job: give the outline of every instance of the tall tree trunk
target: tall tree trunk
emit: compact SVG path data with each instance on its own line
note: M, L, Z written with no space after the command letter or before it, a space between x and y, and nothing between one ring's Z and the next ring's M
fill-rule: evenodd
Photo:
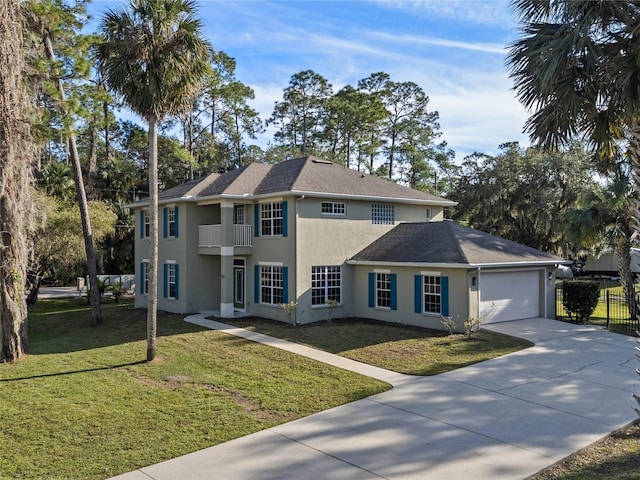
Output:
M636 315L636 307L633 274L631 270L631 246L630 235L625 231L625 235L616 241L615 249L618 271L620 277L620 281L627 304L630 317L628 318L634 318Z
M103 321L101 310L99 284L97 274L97 264L89 215L88 204L83 181L80 161L75 136L71 130L68 134L69 150L76 189L76 194L79 207L83 232L89 279L89 290L92 315L92 326L102 325ZM47 57L52 62L56 61L52 43L49 34L45 32L43 36L43 41ZM61 79L57 79L57 86L60 97L60 103L59 107L63 114L67 115L65 90Z
M27 310L25 298L28 255L27 239L29 223L31 217L30 170L34 152L30 139L28 101L23 82L24 60L23 56L21 0L0 0L0 334L2 345L0 352L0 362L17 360L25 354L28 348L27 325Z
M157 126L158 120L155 115L151 115L148 120L149 126L149 163L148 167L149 189L149 208L150 226L149 239L150 243L149 254L149 283L147 315L147 361L153 361L156 356L157 314L158 292L158 173L157 168L158 164L157 151Z
M95 185L98 171L97 133L97 129L94 122L92 121L89 127L89 166L86 183L86 192L89 199L95 200L97 197L97 193L95 189Z

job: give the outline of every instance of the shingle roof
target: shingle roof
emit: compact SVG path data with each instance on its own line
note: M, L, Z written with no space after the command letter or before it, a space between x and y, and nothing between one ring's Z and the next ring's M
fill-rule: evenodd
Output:
M313 156L308 156L270 165L253 163L247 166L222 174L211 174L206 177L188 182L160 193L158 199L166 201L189 197L202 198L229 195L260 196L279 193L286 193L328 195L336 197L355 197L380 198L446 205L452 205L456 203L431 194L415 190L386 179L361 173ZM139 203L149 201L145 199Z
M378 262L424 264L493 265L517 263L562 263L562 259L542 252L536 249L449 221L414 223L400 224L354 256L350 260L360 262Z

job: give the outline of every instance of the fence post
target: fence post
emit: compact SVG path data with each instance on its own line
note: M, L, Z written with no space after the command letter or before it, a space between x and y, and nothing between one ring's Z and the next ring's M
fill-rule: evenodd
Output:
M607 316L606 325L607 329L609 329L610 315L610 297L609 293L610 293L607 289L606 294L606 306Z

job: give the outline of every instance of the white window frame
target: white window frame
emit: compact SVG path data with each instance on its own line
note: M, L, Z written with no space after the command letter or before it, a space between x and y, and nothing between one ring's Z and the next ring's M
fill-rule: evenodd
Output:
M342 304L342 270L340 265L332 265L330 266L312 266L312 286L311 291L313 307L319 307L327 305L328 300L335 300L338 305Z
M150 236L150 214L149 210L143 210L143 229L144 235L143 233L144 238L149 238Z
M422 273L422 305L423 313L432 314L441 314L442 310L442 291L441 276L437 274L427 273L428 274Z
M284 223L283 212L283 202L269 202L265 203L260 203L260 236L282 236L283 234Z
M387 225L393 225L395 222L395 206L392 204L372 204L372 208L371 215L372 224Z
M260 281L260 303L268 305L279 305L283 303L284 295L284 270L282 265L259 265Z
M245 223L245 206L242 204L238 205L235 205L233 211L233 224L236 225L244 225Z
M333 216L346 216L346 202L323 201L321 205L321 211L322 215Z
M375 272L375 307L377 308L391 310L391 272Z
M426 220L432 220L433 216L432 208L431 207L427 207L426 210Z
M176 263L171 261L167 261L167 298L171 300L175 300L177 292L176 271Z
M176 211L176 206L171 206L167 208L167 237L172 238L176 238L176 230L177 228L175 215Z
M149 289L149 282L150 278L149 271L149 267L150 263L148 259L144 259L142 262L143 268L142 266L143 270L141 273L143 280L143 295L148 295Z

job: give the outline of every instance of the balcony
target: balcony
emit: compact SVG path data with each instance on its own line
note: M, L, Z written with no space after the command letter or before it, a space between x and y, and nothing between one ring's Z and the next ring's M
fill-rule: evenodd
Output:
M222 237L222 226L219 224L215 225L199 225L199 241L198 246L201 248L208 248L221 247ZM252 247L252 226L250 225L237 224L233 225L234 243L234 247Z

